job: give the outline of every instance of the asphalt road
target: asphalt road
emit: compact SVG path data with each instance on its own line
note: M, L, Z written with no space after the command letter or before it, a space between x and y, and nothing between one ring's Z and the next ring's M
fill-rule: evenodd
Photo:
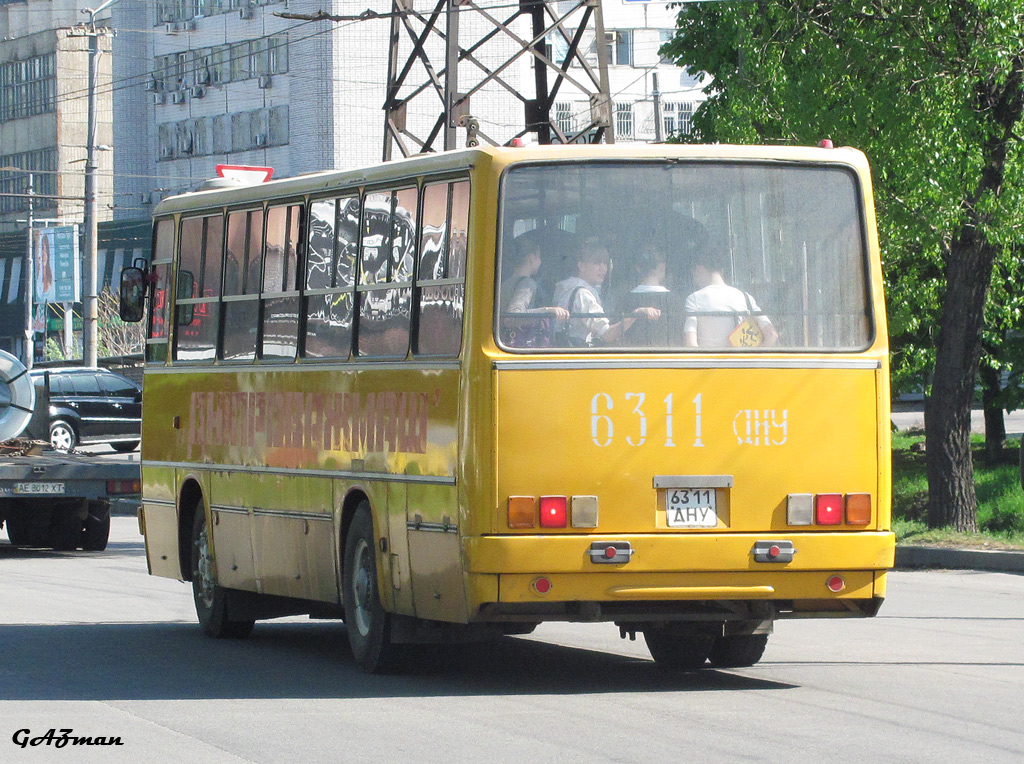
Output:
M1019 762L1024 760L1021 703L1024 680L1024 575L936 571L891 573L889 601L875 620L781 621L761 663L750 669L673 675L651 663L642 641L622 641L611 625L548 625L529 636L448 654L426 653L421 667L409 676L361 675L347 652L342 624L295 619L261 624L245 642L219 642L203 638L194 622L190 591L184 584L148 577L135 518L115 517L109 551L95 555L18 550L0 542L0 762L510 762L852 762ZM19 747L12 738L43 735L49 728L74 730L74 736L120 737L118 747Z

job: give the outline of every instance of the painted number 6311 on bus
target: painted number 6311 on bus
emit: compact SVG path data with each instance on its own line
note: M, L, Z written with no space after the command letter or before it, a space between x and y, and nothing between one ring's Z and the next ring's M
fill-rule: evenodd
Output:
M648 409L655 408L648 404L646 392L628 392L623 395L623 405L617 409L613 395L601 392L594 395L590 403L590 434L592 442L599 447L608 447L616 440L616 420L621 429L626 428L624 439L629 446L642 446L648 441ZM788 410L742 408L732 418L732 429L739 445L764 446L781 446L786 444L789 438ZM670 393L657 404L657 416L664 416L664 448L676 448L676 419L674 394ZM703 392L691 399L687 414L692 414L692 447L701 448L705 446L703 431Z

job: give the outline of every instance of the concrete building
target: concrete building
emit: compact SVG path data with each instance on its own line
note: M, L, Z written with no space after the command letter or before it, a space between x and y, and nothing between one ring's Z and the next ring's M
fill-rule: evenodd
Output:
M383 111L390 40L390 22L386 19L353 20L362 11L390 12L390 0L295 0L265 3L248 0L121 0L111 7L115 30L113 77L115 132L116 218L146 217L160 197L188 190L215 173L217 163L272 166L277 178L330 168L354 167L381 161L383 145ZM699 96L699 83L659 58L658 49L673 30L675 13L665 4L612 0L603 6L617 140L655 140L653 74L658 72L663 95L665 135L685 129ZM513 134L524 121L522 105L494 86L473 98L472 111L487 132ZM589 102L575 97L567 86L554 106L561 124L570 125L590 111ZM504 74L517 87L532 87L533 77L525 56ZM477 54L497 60L515 51L515 44L507 40ZM309 15L321 10L349 21L312 21L284 17L280 14ZM459 38L464 46L473 39L474 29L468 15ZM429 53L439 69L444 57L432 48ZM434 6L420 1L416 9L425 12ZM591 38L588 44L596 59L596 42Z
M80 11L84 4L73 0L0 0L0 167L17 169L0 170L0 230L14 231L25 226L28 201L22 194L26 191L26 170L33 173L35 217L41 221L67 223L82 221L88 104L88 56L89 40L80 24L87 19ZM99 37L100 54L97 58L97 145L109 145L113 142L110 79L110 36ZM110 152L97 152L97 195L100 221L111 218L113 202L112 157ZM106 20L101 13L98 24L101 28Z

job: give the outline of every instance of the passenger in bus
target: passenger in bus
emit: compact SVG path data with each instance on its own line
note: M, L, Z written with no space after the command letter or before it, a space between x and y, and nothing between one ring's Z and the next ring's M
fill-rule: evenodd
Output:
M512 274L502 281L499 292L501 338L504 343L512 347L544 347L550 344L553 320L568 320L569 310L556 306L535 305L539 300L539 285L536 277L543 263L540 238L536 231L528 231L512 241L512 252L503 261L505 268L512 267Z
M601 287L609 273L611 261L608 251L597 239L587 239L576 255L576 275L556 283L554 301L571 314L563 328L564 344L574 347L587 347L597 343L608 344L615 342L639 320L654 320L660 318L661 310L653 307L638 307L613 324L605 313L600 294Z
M669 345L668 326L667 318L673 313L671 304L674 296L665 284L667 265L667 255L661 247L654 245L646 248L638 257L636 268L639 281L631 291L622 296L618 302L623 313L629 313L639 307L655 308L661 312L661 321L637 321L625 332L622 344L637 347L665 347Z
M698 289L688 296L685 303L684 343L686 347L716 348L766 346L776 345L778 334L769 319L763 315L753 297L744 291L727 284L722 274L726 267L725 258L713 249L708 249L697 256L693 266L693 280Z

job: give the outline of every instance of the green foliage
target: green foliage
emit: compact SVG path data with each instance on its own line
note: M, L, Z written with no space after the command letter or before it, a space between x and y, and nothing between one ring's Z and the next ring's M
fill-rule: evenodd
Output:
M696 112L691 142L783 142L814 145L824 138L865 150L874 165L880 241L886 275L894 391L925 384L934 362L935 339L945 287L945 262L953 242L973 212L986 215L983 235L1003 250L987 308L990 320L985 342L994 362L1024 370L1024 342L1003 346L1007 328L1024 328L1024 298L1018 288L1021 263L1012 249L1024 224L1019 142L1007 139L1007 181L995 192L978 193L986 142L1001 139L984 91L1009 77L1024 49L1024 9L1018 0L986 0L926 3L879 0L851 3L798 0L780 1L689 3L679 12L677 36L662 50L695 72L712 74L708 101ZM1024 384L1015 396L1007 394L1007 404L1024 404Z
M913 450L914 445L923 443L923 436L904 433L895 433L892 444L893 474L893 526L898 538L913 539L914 543L956 543L969 546L979 546L983 543L1005 542L1024 546L1024 491L1020 485L1019 452L1017 442L1010 444L1002 461L994 465L987 464L984 459L984 437L979 435L972 437L975 482L979 504L978 525L981 533L967 537L949 530L925 536L928 498L928 487L924 454Z

